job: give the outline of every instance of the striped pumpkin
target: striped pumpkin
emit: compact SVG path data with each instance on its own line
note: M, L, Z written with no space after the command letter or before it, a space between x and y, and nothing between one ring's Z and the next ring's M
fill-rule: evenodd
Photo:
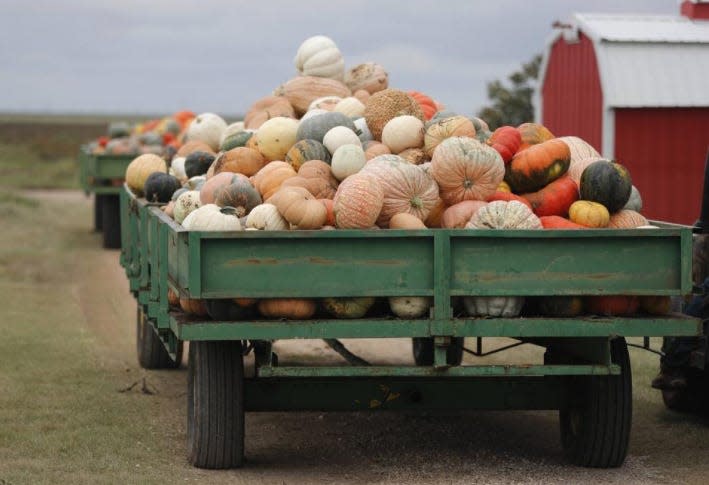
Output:
M378 181L374 176L364 173L357 173L346 178L339 186L334 198L333 207L335 218L336 227L346 229L364 229L372 227L376 221L382 208L384 197L384 190Z

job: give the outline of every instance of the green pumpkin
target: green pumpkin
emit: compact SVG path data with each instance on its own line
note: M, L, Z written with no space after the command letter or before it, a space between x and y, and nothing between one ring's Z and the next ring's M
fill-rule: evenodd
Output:
M144 191L145 197L149 202L166 203L170 201L174 192L181 188L179 180L175 177L166 173L160 172L154 172L147 177L144 186Z
M322 301L322 306L327 313L337 318L350 319L360 318L364 316L374 304L376 299L373 297L344 297L340 298L324 298Z
M296 135L296 141L310 139L322 143L325 135L330 129L339 126L344 126L356 133L356 127L350 118L343 114L338 112L327 112L329 113L318 114L300 122Z
M620 210L625 206L629 199L632 191L632 183L630 175L627 169L623 166L614 162L604 160L600 160L591 164L583 171L580 181L580 199L597 202L605 206L611 214Z
M580 315L583 311L583 299L578 296L547 296L545 297L540 297L537 302L539 313L543 315L555 317L574 317Z
M262 199L259 193L245 177L236 177L231 184L220 187L215 192L215 203L221 207L233 207L236 211L237 217L245 217L253 208L262 203Z
M246 143L250 140L254 133L250 131L239 131L228 136L223 140L220 147L220 151L225 152L235 148L246 146Z
M297 141L288 151L285 157L285 162L289 163L297 172L300 168L301 165L307 161L314 160L320 160L328 164L331 164L331 155L327 148L321 143L315 140L309 139Z
M131 131L130 125L126 122L114 122L109 124L108 129L108 135L111 139L116 138L126 137L130 135Z
M195 176L206 174L215 159L215 155L207 152L197 151L190 154L186 157L184 166L187 177L191 178Z

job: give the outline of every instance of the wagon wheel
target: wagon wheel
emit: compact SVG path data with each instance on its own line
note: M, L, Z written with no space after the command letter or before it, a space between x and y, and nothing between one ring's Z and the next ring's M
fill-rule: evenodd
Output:
M611 360L621 368L621 375L585 376L577 379L573 388L572 396L574 403L559 412L562 445L566 456L573 464L588 467L603 468L618 467L624 462L628 447L632 417L632 393L631 370L627 346L624 338L616 338L610 342Z
M147 320L146 316L139 304L137 312L136 326L136 341L138 360L141 367L147 369L175 369L179 367L182 361L183 347L183 341L178 341L175 354L176 358L172 358L152 326Z
M102 222L103 200L105 196L101 194L95 194L94 199L94 231L101 232L103 227Z
M193 341L190 345L188 364L187 412L188 450L188 460L195 467L213 469L237 468L243 466L244 456L244 435L243 364L241 341Z
M434 339L430 337L413 337L413 354L416 365L421 366L428 366L433 365L434 359ZM464 337L453 337L447 350L447 363L453 366L462 364Z
M119 196L112 194L103 195L103 200L101 204L102 217L103 243L103 247L107 249L117 249L121 247L120 209L119 204Z

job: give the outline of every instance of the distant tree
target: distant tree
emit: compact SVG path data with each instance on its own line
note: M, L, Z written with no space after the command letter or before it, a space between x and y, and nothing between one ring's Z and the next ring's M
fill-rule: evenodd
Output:
M487 84L487 93L492 105L482 108L476 115L486 121L492 130L504 125L516 126L525 122L533 121L534 113L532 98L539 72L542 56L537 54L532 60L522 65L521 70L514 72L508 76L509 87L499 80L495 80Z

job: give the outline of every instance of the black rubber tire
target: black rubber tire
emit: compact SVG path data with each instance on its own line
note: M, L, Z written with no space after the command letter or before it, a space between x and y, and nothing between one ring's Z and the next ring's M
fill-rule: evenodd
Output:
M611 341L610 346L612 362L621 366L621 375L599 376L591 376L576 378L571 390L574 404L568 408L559 411L562 446L566 457L573 464L586 467L601 468L617 467L623 464L628 448L632 418L632 385L630 361L625 338L616 338Z
M216 469L240 468L244 461L244 395L242 346L240 341L192 341L190 345L188 371L187 410L188 462L197 468Z
M429 366L433 365L434 357L434 339L430 337L416 337L412 339L413 354L416 365L421 366ZM462 361L463 355L464 337L453 337L447 351L447 363L453 366L460 365Z
M102 219L103 241L103 247L107 249L121 249L120 207L119 195L106 194L102 202Z
M180 367L182 361L183 351L183 341L178 341L176 352L176 359L172 358L152 326L147 320L144 313L140 307L138 307L136 322L136 341L138 360L141 367L145 369L176 369Z
M102 223L103 209L102 207L104 198L105 196L101 194L95 194L94 199L94 232L101 232L103 227Z

